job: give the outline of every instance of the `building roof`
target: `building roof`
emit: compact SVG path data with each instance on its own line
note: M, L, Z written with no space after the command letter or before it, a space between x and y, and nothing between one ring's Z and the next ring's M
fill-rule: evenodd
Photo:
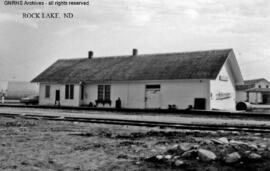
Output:
M247 85L253 85L259 82L264 81L265 81L269 83L265 78L258 78L258 79L244 80L244 84Z
M270 93L270 89L268 88L252 88L245 91L250 92L266 92Z
M31 82L62 83L78 83L82 82L87 83L91 83L107 81L119 81L142 80L160 80L183 79L216 79L218 74L226 60L231 53L234 54L232 49L225 49L221 50L198 51L194 52L173 53L155 54L147 54L132 56L99 57L88 59L89 58L71 59L61 59L57 61L35 78Z
M261 81L265 81L270 84L265 78L257 78L259 79L244 80L244 84L240 85L238 85L236 86L236 90L247 90L255 87L255 84L261 82Z
M244 84L242 85L236 85L236 90L246 90L254 87L254 84L252 85L253 84L249 85Z

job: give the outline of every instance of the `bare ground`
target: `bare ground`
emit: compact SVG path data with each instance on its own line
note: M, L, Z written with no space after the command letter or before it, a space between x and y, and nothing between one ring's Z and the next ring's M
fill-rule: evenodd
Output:
M25 120L0 117L0 170L23 170L27 171L36 170L270 170L270 134L260 134L237 132L228 132L218 131L214 132L164 129L127 126L119 126L95 124L71 122L61 122L38 120ZM235 140L258 145L257 153L261 154L263 158L259 161L246 163L244 162L229 165L218 161L208 162L199 161L197 158L185 160L186 165L179 167L175 167L171 163L157 162L150 162L146 159L159 154L165 154L173 145L183 143L198 144L204 148L213 151L218 155L222 155L222 148L218 145L209 143L210 139L224 137Z

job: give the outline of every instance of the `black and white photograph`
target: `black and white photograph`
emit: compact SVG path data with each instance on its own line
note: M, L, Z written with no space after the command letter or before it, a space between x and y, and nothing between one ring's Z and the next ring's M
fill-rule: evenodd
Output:
M0 171L163 171L270 171L270 0L265 0L0 0Z

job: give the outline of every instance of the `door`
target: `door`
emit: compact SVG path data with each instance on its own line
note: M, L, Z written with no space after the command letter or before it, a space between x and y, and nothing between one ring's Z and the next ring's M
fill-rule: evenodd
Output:
M160 85L146 85L145 98L145 104L146 108L154 109L156 108L160 108Z
M269 104L270 94L263 94L262 97L262 103L265 104Z
M60 90L56 90L55 95L55 101L58 102L60 101Z

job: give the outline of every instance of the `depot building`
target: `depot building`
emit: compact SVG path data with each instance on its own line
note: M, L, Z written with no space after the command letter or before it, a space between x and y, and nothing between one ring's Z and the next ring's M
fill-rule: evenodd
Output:
M122 108L155 109L166 109L170 108L185 109L189 108L210 110L212 109L231 110L235 110L235 106L236 92L235 87L239 84L243 84L243 79L236 59L232 49L201 51L176 53L148 54L139 55L135 48L131 55L106 57L94 57L93 52L90 51L88 57L73 59L60 59L31 81L39 84L39 105L81 106L88 105L98 107L115 107L117 99L120 99Z

